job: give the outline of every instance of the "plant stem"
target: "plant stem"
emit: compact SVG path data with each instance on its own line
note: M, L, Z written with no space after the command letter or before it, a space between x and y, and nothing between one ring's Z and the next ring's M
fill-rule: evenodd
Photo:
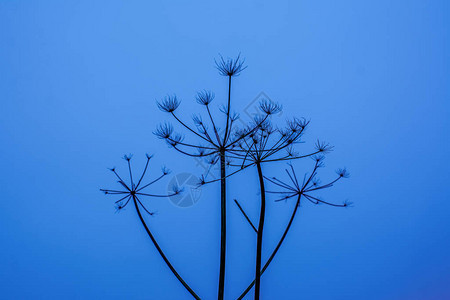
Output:
M220 154L221 181L221 233L220 256L220 261L219 280L218 299L223 300L224 296L225 274L226 250L226 181L225 158L225 151L221 149Z
M286 236L291 226L298 209L300 203L301 195L299 195L293 211L290 218L289 222L282 236L274 250L264 266L261 270L260 275L262 275L269 265L278 251ZM255 280L253 280L253 281L247 288L239 297L237 300L241 300L251 289L255 284Z
M226 118L227 118L226 123L223 146L224 145L225 145L228 139L229 129L229 125L231 100L231 80L232 76L229 76L228 85L228 98L227 109Z
M256 163L260 185L261 197L260 214L259 219L259 223L257 233L257 241L256 260L255 283L255 295L254 299L257 300L260 298L260 293L261 259L262 245L263 231L265 216L265 191L264 180L260 163L258 160Z
M180 282L189 292L195 299L200 300L200 298L181 277L169 261L162 250L154 237L148 227L143 218L141 213L137 202L135 196L133 196L133 200L137 213L142 224L157 250L167 265L172 272Z
M226 166L225 148L228 138L229 130L229 126L231 99L231 76L229 76L228 85L228 97L226 118L226 122L225 131L222 144L220 151L220 157L221 179L221 234L220 257L219 284L218 293L218 299L223 300L224 296L225 276L226 252L226 175L225 164Z
M246 219L249 224L255 232L256 234L258 230L256 228L253 224L248 216L243 209L239 203L235 198L234 200L235 202L241 212Z

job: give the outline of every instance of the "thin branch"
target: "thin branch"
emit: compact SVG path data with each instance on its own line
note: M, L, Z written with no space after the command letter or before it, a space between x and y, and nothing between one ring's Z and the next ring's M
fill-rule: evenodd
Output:
M248 216L243 209L239 203L235 198L234 201L240 210L243 215L246 219L250 225L256 233L258 232L256 228L251 221Z
M147 233L152 241L158 252L163 259L166 264L172 272L180 282L188 291L195 299L200 300L202 299L190 288L190 287L182 278L175 269L170 262L160 247L150 230L144 220L139 208L137 200L137 197L133 197L133 201L140 220Z

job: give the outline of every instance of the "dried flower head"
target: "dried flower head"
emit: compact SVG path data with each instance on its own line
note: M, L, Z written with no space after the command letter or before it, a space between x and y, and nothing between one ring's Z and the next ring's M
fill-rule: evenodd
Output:
M336 170L336 173L341 177L345 178L349 178L350 174L349 173L346 169L347 168L340 168Z
M175 95L171 96L166 96L161 102L157 102L158 108L163 111L166 112L171 113L175 111L179 106L181 102L179 101Z
M263 99L260 103L260 108L265 114L270 115L276 114L282 111L282 106L272 101L267 99Z
M293 133L299 132L301 131L303 132L306 128L309 123L310 122L305 120L307 119L301 118L294 118L290 120L286 120L288 129Z
M328 202L322 199L321 197L313 195L314 192L332 187L335 183L345 177L340 175L335 179L325 184L321 184L320 180L317 176L317 172L323 161L323 156L315 156L315 164L313 169L309 176L307 174L303 177L303 181L299 181L295 171L293 165L289 163L289 168L285 170L289 177L289 181L285 182L274 177L270 178L264 177L270 182L276 186L281 187L284 191L268 191L269 193L282 195L282 197L274 201L279 201L286 200L293 197L298 196L298 204L301 196L315 204L324 204L339 207L346 207L350 205L347 201L342 204L337 204Z
M198 103L205 106L210 104L213 100L215 96L214 93L206 90L204 90L199 92L198 91L196 98L197 103Z
M318 151L322 153L327 153L332 151L333 147L328 143L317 140L315 146L317 150Z
M163 139L168 139L172 136L173 132L173 126L169 123L165 122L167 123L161 124L159 125L157 129L153 132L158 138Z
M224 76L238 76L241 72L247 68L247 66L244 66L245 60L241 60L240 58L240 54L239 54L236 59L227 58L226 61L220 54L220 58L219 60L215 60L216 67L219 71L220 74Z
M166 195L152 194L144 193L144 190L164 177L169 173L164 168L160 176L146 184L142 184L144 178L147 171L149 162L153 155L146 154L147 160L143 171L137 182L135 181L136 177L134 177L131 168L131 155L126 155L123 157L127 162L129 175L129 179L128 183L117 173L115 168L110 169L114 174L118 180L119 185L120 183L120 188L112 190L113 189L100 189L103 193L110 195L116 195L120 197L119 199L115 201L117 211L124 209L131 200L141 207L150 215L152 215L155 213L149 211L143 203L140 198L145 196L148 197L167 197L178 194L182 191L175 189L173 194Z

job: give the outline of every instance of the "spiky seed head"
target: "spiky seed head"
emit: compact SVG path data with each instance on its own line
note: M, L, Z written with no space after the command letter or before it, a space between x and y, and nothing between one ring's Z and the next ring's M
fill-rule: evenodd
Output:
M260 108L265 114L270 115L276 114L282 111L282 106L268 99L263 99L260 103Z
M318 186L320 183L321 182L320 179L315 177L314 179L313 177L312 184L314 186Z
M332 151L333 147L328 143L317 140L315 147L317 150L318 151L322 153L327 153Z
M231 77L234 76L238 76L241 72L247 68L247 66L244 66L245 61L244 59L240 60L240 53L235 60L230 58L225 59L220 54L220 58L217 60L215 59L216 68L219 70L219 74L223 76L227 76Z
M230 117L230 120L233 122L239 119L240 117L240 115L238 113L234 112L233 112Z
M348 178L350 175L348 171L347 172L346 168L340 168L336 170L336 174L337 173L339 177L344 178Z
M175 111L179 106L181 102L177 99L176 95L172 95L174 96L166 96L161 102L157 102L158 108L163 111L166 112L171 113Z
M173 190L174 194L179 194L183 192L183 188L181 188L176 184L175 183L172 187L172 192Z
M199 187L206 184L206 181L204 175L201 175L199 179L198 177L198 182L197 184Z
M287 126L292 133L302 132L307 126L309 122L306 119L302 118L301 119L297 118L293 118L292 120L287 120Z
M192 117L193 120L196 126L200 126L203 125L202 117L200 115L194 114Z
M212 102L215 96L214 93L206 90L205 90L198 92L196 98L197 103L207 106L208 105Z
M318 162L318 164L323 162L325 158L325 156L323 155L316 155L312 156L312 158L317 164Z
M286 153L287 151L288 156L293 157L298 156L298 153L296 152L294 147L292 146L290 146L286 148Z
M167 141L169 144L170 145L173 147L177 145L181 142L183 141L183 136L181 134L175 133L171 135L170 140Z
M346 207L352 207L353 206L353 202L351 202L347 200L346 199L343 203L343 206Z
M171 170L169 169L165 166L164 166L161 168L163 175L167 175L170 174Z
M173 126L169 123L163 123L165 124L160 124L157 129L153 132L158 138L163 139L168 139L172 136L173 132Z
M123 158L124 160L129 161L130 161L133 155L131 154L127 154L129 155L124 155Z

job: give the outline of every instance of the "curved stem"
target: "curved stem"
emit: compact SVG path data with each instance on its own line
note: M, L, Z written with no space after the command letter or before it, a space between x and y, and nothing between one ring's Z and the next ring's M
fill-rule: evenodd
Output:
M300 203L301 195L299 195L290 219L288 224L282 236L274 250L264 266L261 270L260 274L262 275L269 265L278 251L286 236L291 226L298 209ZM247 288L239 297L237 300L241 300L251 289L255 284L255 280L253 280L253 281Z
M225 274L226 250L226 184L225 155L225 151L221 150L220 154L221 182L221 233L220 256L220 261L219 280L218 299L223 300L224 296Z
M188 126L183 122L172 112L171 113L172 115L180 124L193 133L207 142L212 144L212 145L216 146L213 142L212 140L208 140L208 139L202 136L196 132Z
M261 259L262 245L263 231L265 216L265 191L264 180L260 163L258 160L256 163L260 185L261 197L260 213L259 222L257 233L257 245L256 260L255 283L255 295L254 299L257 300L260 298L260 293Z
M157 250L164 261L172 272L180 282L189 292L195 299L200 300L200 298L181 277L169 261L162 250L154 237L148 227L143 218L141 213L135 196L133 196L133 200L137 213L142 224Z

